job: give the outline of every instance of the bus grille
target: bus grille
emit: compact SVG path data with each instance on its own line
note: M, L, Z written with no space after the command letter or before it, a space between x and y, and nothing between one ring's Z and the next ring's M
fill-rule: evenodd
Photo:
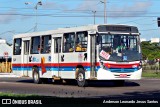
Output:
M125 73L134 72L138 70L134 68L132 69L128 69L124 68L116 69L111 68L113 69L108 69L109 71L119 73Z

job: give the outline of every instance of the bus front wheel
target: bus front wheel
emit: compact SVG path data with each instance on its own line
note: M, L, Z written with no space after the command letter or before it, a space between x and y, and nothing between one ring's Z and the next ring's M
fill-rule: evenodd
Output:
M88 85L86 80L85 77L85 71L81 68L79 68L77 75L77 83L79 87L84 87Z

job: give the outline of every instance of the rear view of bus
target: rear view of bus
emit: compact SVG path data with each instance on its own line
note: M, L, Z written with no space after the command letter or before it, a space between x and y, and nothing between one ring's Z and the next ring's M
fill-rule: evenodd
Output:
M97 48L97 70L96 75L98 80L116 80L115 82L120 85L124 84L124 80L136 80L141 79L142 70L141 61L142 57L141 53L140 40L139 33L137 27L121 25L100 25L96 28L98 29L97 41L98 45L96 46Z

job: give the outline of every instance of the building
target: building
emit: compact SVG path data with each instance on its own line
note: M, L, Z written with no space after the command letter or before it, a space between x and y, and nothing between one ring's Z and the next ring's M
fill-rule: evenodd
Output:
M145 38L141 38L140 41L142 42L147 41Z
M6 40L2 39L0 39L0 62L3 60L5 60L5 56L4 53L8 53L8 59L11 59L12 55L12 47L7 44Z
M160 42L160 38L151 38L151 43L159 43Z
M12 66L11 62L12 54L12 47L7 44L6 40L2 39L0 39L0 73L11 73L12 71Z

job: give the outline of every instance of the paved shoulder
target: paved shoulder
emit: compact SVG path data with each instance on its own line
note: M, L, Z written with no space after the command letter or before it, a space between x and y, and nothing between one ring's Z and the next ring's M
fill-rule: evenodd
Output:
M7 77L20 77L18 76L17 76L12 73L0 73L0 78Z

